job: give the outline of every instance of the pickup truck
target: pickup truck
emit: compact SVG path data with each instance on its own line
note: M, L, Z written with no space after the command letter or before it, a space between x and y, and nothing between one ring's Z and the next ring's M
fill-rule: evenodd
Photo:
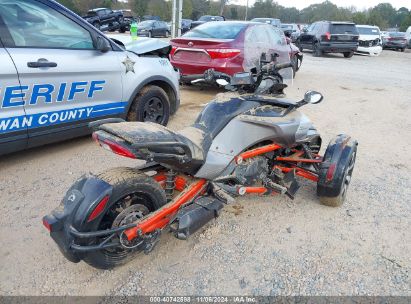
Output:
M102 29L101 28L106 26L111 27L116 23L120 26L124 21L124 19L123 12L119 11L112 11L111 9L103 8L97 8L88 11L86 16L83 17L84 19L98 29Z

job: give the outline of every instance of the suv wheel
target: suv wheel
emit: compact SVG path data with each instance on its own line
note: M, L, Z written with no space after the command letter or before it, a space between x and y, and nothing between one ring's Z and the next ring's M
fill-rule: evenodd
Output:
M300 52L303 52L303 46L302 48L301 44L299 40L296 40L295 44L297 47L298 49L299 47Z
M316 57L321 57L323 53L319 46L319 45L318 41L317 43L314 43L313 46L313 56Z
M345 58L351 58L354 54L354 52L344 52L343 54Z
M135 121L152 122L164 125L167 125L170 115L170 102L168 96L165 91L161 88L157 86L153 85L148 85L141 90L136 97L133 102L127 116L127 120L131 121Z

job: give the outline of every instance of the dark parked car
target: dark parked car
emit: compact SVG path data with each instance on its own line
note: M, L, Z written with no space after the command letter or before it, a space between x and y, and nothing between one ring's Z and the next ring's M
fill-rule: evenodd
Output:
M149 20L138 23L137 26L138 36L157 37L155 36L169 37L170 33L169 28L166 22L153 20Z
M112 11L111 9L103 8L97 8L88 11L86 16L82 17L90 23L95 27L99 29L104 26L109 26L109 27L114 25L114 23L121 24L122 24L124 20L123 13L120 11Z
M355 24L350 22L340 22L320 21L312 24L303 32L297 40L296 43L300 50L307 49L312 50L314 56L320 56L324 53L342 53L347 58L351 58L356 50L357 52L359 34Z
M193 21L194 20L188 19L182 19L182 23L181 34L183 34L187 32L191 29L191 25Z
M387 37L383 46L384 49L391 49L400 50L403 52L407 46L407 40L405 34L407 33L403 32L389 32Z
M287 37L291 38L294 43L300 35L301 33L300 29L297 24L288 24L282 23L281 26L281 28L284 32Z
M135 22L137 23L140 21L138 17L134 16L131 10L126 9L124 10L118 10L123 13L124 22L121 25L119 29L119 32L123 33L130 30L131 23Z
M264 23L270 24L276 27L280 27L281 26L281 22L280 19L272 18L255 18L251 20L251 22L255 22Z
M225 18L222 16L214 16L207 15L200 17L197 21L193 21L191 24L190 28L192 29L199 25L209 22L214 21L225 21Z
M288 44L283 32L279 29L267 24L241 21L227 21L223 22L210 22L199 26L191 30L181 37L177 38L171 40L172 49L170 55L170 60L173 66L179 69L181 74L181 82L188 83L193 80L201 78L205 71L212 68L216 71L224 73L232 76L236 73L246 71L253 67L257 66L261 53L267 53L281 52L291 57L291 61L296 64L294 66L294 71L298 70L302 60L299 50L293 44ZM272 45L278 46L281 45L281 50L272 49ZM256 62L250 62L250 58L256 59Z

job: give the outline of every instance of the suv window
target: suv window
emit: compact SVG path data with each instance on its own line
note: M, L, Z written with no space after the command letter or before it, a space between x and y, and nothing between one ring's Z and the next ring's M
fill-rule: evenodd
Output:
M91 36L88 31L65 16L45 5L37 1L31 0L10 0L10 2L1 2L0 7L0 15L3 19L13 41L5 41L6 47L52 48L77 49L94 49Z
M331 34L358 34L358 32L354 24L331 24L330 30Z

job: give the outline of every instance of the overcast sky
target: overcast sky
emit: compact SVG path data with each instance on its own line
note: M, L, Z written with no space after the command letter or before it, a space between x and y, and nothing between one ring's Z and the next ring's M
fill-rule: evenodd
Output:
M331 0L331 2L339 6L345 7L354 6L360 10L367 8L372 7L380 3L385 2L391 3L393 7L397 9L404 6L411 10L411 0L385 0L387 1L381 0ZM283 6L288 7L297 7L299 10L312 4L319 3L323 2L323 0L274 0ZM247 0L232 0L228 3L233 3L245 5L247 2ZM249 7L256 1L254 0L249 0Z

